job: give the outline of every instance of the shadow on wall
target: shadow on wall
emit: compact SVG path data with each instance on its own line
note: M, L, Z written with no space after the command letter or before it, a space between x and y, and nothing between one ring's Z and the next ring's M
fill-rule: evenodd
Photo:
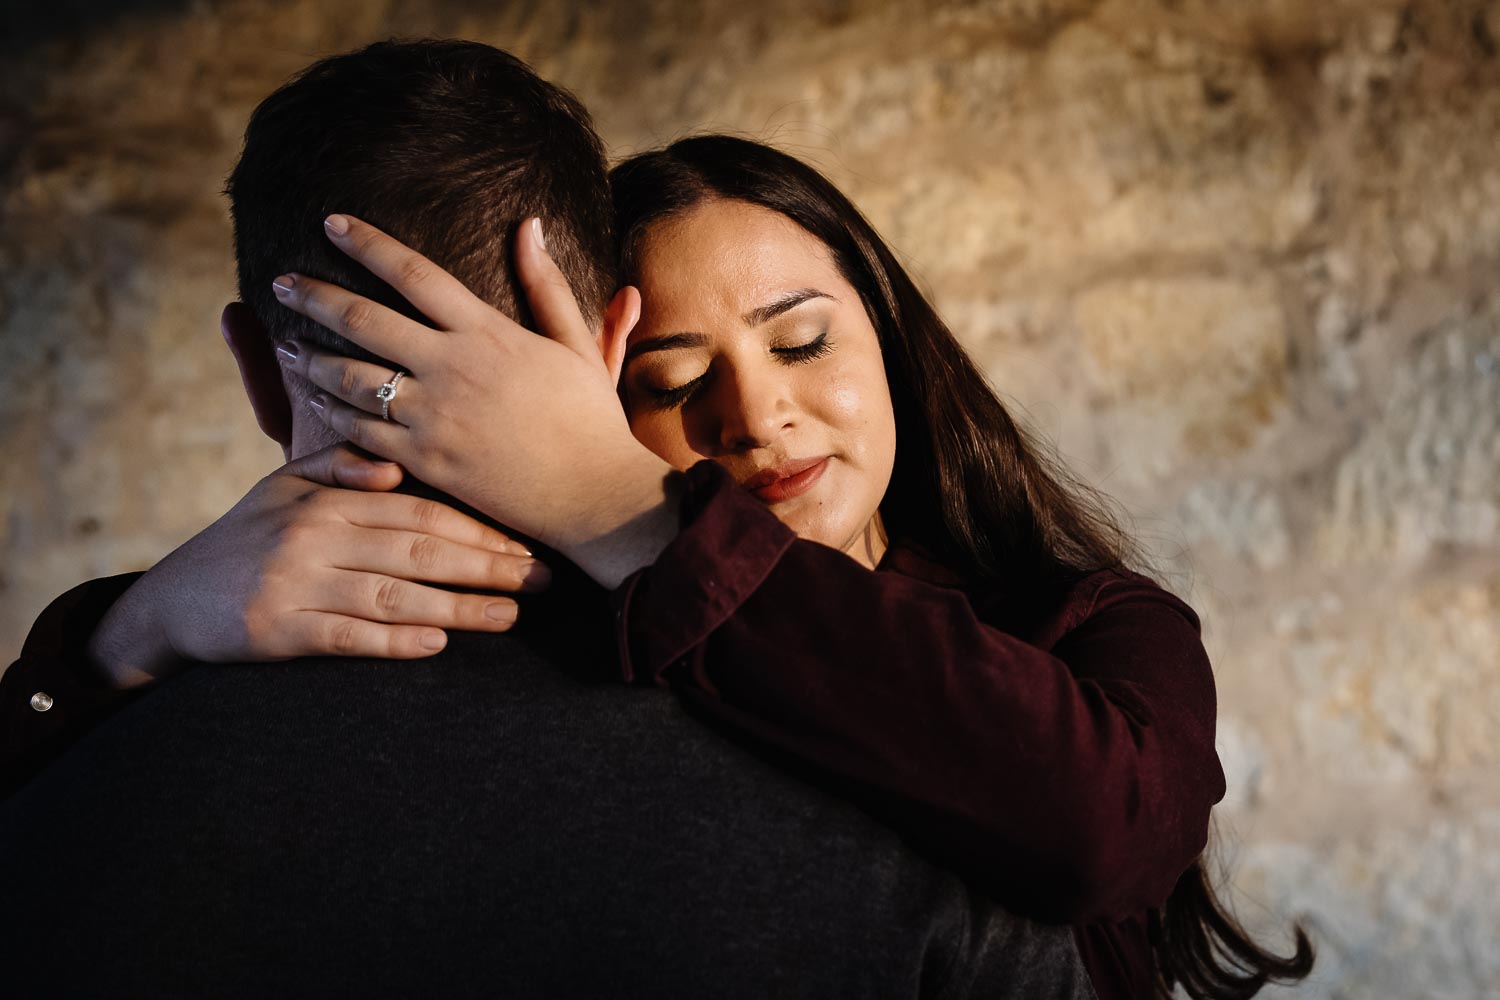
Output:
M19 3L0 6L0 58L63 38L79 39L109 28L116 22L144 16L182 14L190 5L190 0L50 0L44 3Z

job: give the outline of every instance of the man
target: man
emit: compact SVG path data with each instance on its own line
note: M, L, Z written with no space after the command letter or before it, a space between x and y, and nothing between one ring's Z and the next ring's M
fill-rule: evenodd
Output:
M0 956L18 996L576 996L580 997L1091 996L1069 929L1017 921L910 851L898 837L843 800L799 781L692 719L669 693L595 682L610 652L602 592L562 572L551 593L528 605L528 627L509 635L457 635L442 653L417 665L353 658L194 667L149 688L0 805ZM549 248L596 325L612 292L613 253L602 151L580 106L508 55L470 42L386 43L317 64L258 108L231 186L242 297L256 316L233 319L231 337L260 424L298 459L328 443L270 357L270 337L331 338L273 303L270 278L290 268L402 305L321 239L320 220L335 207L372 221L447 268L498 308L520 314L506 234L532 214L548 218ZM44 675L49 657L81 657L81 637L52 622L52 639L28 643L20 682ZM53 612L84 623L121 589L112 583ZM131 667L149 676L157 666L148 655Z

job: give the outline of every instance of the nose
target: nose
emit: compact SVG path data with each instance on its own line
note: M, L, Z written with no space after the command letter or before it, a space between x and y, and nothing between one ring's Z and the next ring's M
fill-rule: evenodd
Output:
M728 452L746 451L770 446L791 425L794 411L791 395L785 378L779 378L774 370L761 371L741 369L726 374L720 385L715 401L719 443L722 450Z

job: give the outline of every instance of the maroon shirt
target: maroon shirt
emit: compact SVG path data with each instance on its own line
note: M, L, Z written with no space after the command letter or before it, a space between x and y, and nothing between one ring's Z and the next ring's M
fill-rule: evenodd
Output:
M1053 599L1031 593L1024 581L969 590L956 575L910 546L893 545L872 573L838 551L797 537L711 461L691 469L681 534L651 567L629 578L613 597L626 679L669 684L700 711L827 773L928 852L1020 914L1071 924L1100 997L1152 997L1155 972L1145 927L1146 910L1160 906L1206 845L1210 809L1225 793L1224 777L1214 746L1216 700L1212 673L1193 610L1143 575L1125 571L1097 571Z
M1209 810L1226 790L1214 746L1215 692L1195 612L1144 576L1124 571L1095 572L1054 599L1039 599L1022 585L971 587L913 547L894 544L873 573L831 548L801 540L711 461L689 470L682 531L654 565L630 577L612 596L624 680L669 685L710 720L743 734L860 802L899 830L916 846L1024 915L1071 924L1097 992L1104 999L1153 996L1154 967L1144 922L1206 845ZM0 682L0 766L12 782L23 780L109 708L81 653L84 640L130 576L77 587L42 614L19 660ZM40 689L57 699L52 711L37 714L26 702Z

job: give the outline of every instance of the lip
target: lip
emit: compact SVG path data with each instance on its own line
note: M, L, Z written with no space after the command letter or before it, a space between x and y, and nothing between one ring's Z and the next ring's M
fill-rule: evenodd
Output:
M827 469L829 456L819 458L795 461L776 467L763 470L750 477L741 485L763 502L769 504L781 502L798 496L810 489L821 477Z

